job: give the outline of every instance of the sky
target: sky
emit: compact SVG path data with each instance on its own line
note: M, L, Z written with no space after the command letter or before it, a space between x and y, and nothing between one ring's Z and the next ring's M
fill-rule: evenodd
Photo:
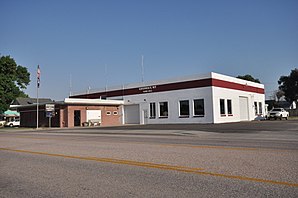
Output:
M41 69L41 82L39 92L39 97L61 100L69 96L70 91L77 92L115 86L125 84L141 82L143 77L145 82L213 72L234 76L249 74L258 79L265 85L266 97L269 98L278 87L278 79L283 75L289 75L292 69L298 68L298 0L292 0L49 0L0 0L0 52L2 56L11 55L19 65L27 67L31 75L31 82L25 91L30 97L36 97L36 76L37 64ZM144 75L142 75L141 56L144 56L143 67Z

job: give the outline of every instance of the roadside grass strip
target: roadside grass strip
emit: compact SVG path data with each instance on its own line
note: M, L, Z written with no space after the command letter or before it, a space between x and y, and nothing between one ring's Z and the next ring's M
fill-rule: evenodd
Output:
M159 164L147 162L142 162L127 160L116 159L110 158L85 157L81 156L76 156L60 154L49 153L23 150L19 150L6 148L0 148L0 150L4 151L8 151L22 153L41 155L56 157L60 157L64 158L75 159L93 161L108 163L127 165L133 166L150 168L166 170L171 170L181 172L191 173L200 175L204 175L218 177L248 181L264 183L280 185L295 187L298 187L298 183L292 183L280 181L262 179L258 178L247 177L243 176L229 175L217 173L208 172L202 171L205 169L200 168L196 168L181 166L175 166L164 164Z

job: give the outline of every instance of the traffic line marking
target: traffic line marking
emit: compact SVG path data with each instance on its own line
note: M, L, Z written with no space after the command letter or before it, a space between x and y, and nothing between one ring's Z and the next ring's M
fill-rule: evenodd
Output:
M154 168L168 170L174 170L184 172L192 172L196 171L203 170L202 168L196 168L180 166L175 166L163 164L159 164L147 162L142 162L126 160L117 159L109 158L86 157L80 156L76 156L60 154L56 154L43 152L29 151L23 150L19 150L4 148L0 148L0 150L11 151L15 152L33 154L51 156L56 157L60 157L74 159L87 160L91 161L104 162L118 164L123 164L137 166L150 168Z
M84 160L94 161L101 162L117 164L122 164L141 167L151 168L176 171L196 174L201 175L205 175L224 178L235 179L244 181L248 181L264 183L280 185L295 187L298 187L298 183L294 183L279 181L271 180L256 178L242 176L230 175L201 171L204 169L200 168L196 168L180 166L175 166L164 164L158 164L147 162L142 162L127 160L116 159L110 158L85 157L81 156L76 156L60 154L41 152L23 150L19 150L6 148L0 148L0 150L7 151L15 152L32 154L49 156L66 158Z

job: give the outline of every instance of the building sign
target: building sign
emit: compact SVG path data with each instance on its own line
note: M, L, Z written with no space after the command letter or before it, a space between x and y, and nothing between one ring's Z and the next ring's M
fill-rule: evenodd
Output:
M47 104L45 105L46 117L50 117L48 118L53 117L54 117L55 113L55 104Z
M49 112L55 111L55 104L47 104L45 105L45 109L48 113Z
M149 86L141 87L140 86L139 91L141 91L141 93L150 93L154 91L155 88L156 90L156 85L152 85L154 86Z

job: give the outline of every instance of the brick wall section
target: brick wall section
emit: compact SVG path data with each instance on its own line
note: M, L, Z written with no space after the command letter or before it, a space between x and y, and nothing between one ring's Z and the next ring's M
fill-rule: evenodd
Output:
M122 113L121 107L113 106L106 106L101 109L102 111L102 126L114 126L121 125L122 123L121 119L122 117L121 113Z
M83 107L79 108L81 107L72 106L68 106L66 107L67 115L67 120L64 122L66 123L66 127L74 127L74 110L83 110ZM83 122L82 118L81 121Z
M81 116L80 126L82 126L85 121L86 123L86 110L101 110L101 126L115 126L122 125L122 106L98 106L76 105L56 105L55 112L56 110L56 115L51 120L51 127L74 127L74 111L79 109ZM24 127L36 127L36 107L32 106L20 108L21 126ZM48 127L49 123L49 119L46 116L45 112L44 105L40 105L39 110L39 127Z
M66 107L62 108L60 110L60 127L64 128L62 127L67 127L68 119L68 114L67 114L68 112Z
M63 127L74 127L74 112L75 110L79 110L81 115L81 127L85 121L86 123L86 111L89 110L101 110L101 126L115 126L120 125L122 124L121 117L122 119L121 111L122 113L121 107L117 106L68 106L64 108L66 109L60 110L61 116L61 121L60 126ZM63 114L64 116L61 115Z

